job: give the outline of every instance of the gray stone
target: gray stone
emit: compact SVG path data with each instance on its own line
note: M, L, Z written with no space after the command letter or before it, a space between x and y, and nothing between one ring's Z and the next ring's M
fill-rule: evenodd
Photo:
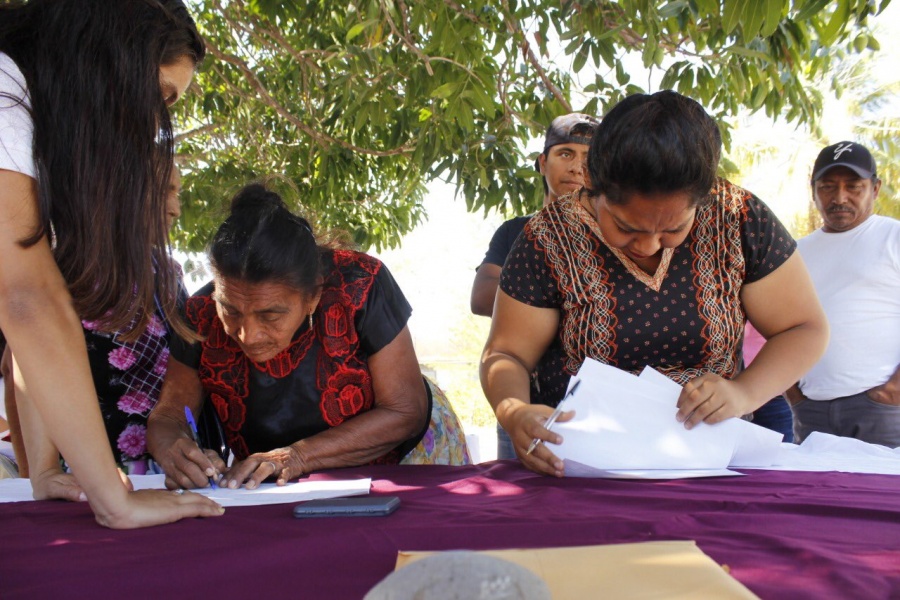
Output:
M551 594L545 582L537 575L525 568L505 560L472 552L456 551L437 554L420 560L392 573L369 591L363 600L551 600Z

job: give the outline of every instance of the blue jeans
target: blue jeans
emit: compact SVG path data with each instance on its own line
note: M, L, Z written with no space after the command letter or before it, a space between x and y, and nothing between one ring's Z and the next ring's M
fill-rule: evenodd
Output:
M789 405L783 396L779 395L762 406L753 413L753 423L780 433L784 435L783 441L789 443L793 442L794 437L793 430L793 417L791 409Z
M507 432L497 423L497 460L517 459L513 444Z

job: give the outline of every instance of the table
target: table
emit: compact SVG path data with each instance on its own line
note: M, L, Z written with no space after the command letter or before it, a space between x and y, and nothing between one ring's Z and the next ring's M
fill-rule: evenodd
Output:
M96 526L87 505L58 502L27 502L0 504L0 595L4 598L234 598L258 600L273 598L358 599L392 570L398 550L523 548L694 539L705 553L731 569L731 574L762 598L900 598L900 476L827 472L747 471L744 477L659 481L548 478L532 474L512 460L465 467L381 466L328 471L313 478L373 477L373 493L400 495L402 507L390 517L364 518L293 519L290 505L230 508L222 518L191 520L144 530L114 531Z

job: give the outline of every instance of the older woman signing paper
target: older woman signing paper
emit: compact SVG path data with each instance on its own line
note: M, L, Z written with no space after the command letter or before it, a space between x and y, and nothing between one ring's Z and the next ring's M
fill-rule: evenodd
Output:
M559 444L561 437L543 426L553 407L531 404L527 374L555 338L563 345L566 358L552 385L560 400L570 377L587 357L636 373L649 364L684 386L676 417L688 427L746 415L784 390L817 361L827 343L827 324L794 241L764 203L746 191L716 176L722 141L716 124L698 103L673 91L627 97L604 117L592 139L588 158L589 188L548 205L530 221L518 239L505 264L481 368L482 386L501 424L509 433L519 457L533 471L563 476L563 464L544 443L525 454L533 438ZM752 364L740 373L740 348L747 319L769 340ZM563 412L561 423L572 416Z
M422 376L406 323L412 310L386 267L378 260L362 253L319 246L308 221L289 212L279 196L259 185L248 185L233 199L231 215L219 229L208 251L215 280L188 301L187 318L204 341L186 349L174 348L160 402L150 419L148 446L165 471L169 487L206 487L209 478L224 473L220 486L256 488L263 480L274 476L280 484L311 471L364 464L409 462L462 464L469 461L461 428L444 396ZM192 439L184 417L185 405L196 413L207 394L223 424L227 440L238 461L229 470L213 452L203 453Z

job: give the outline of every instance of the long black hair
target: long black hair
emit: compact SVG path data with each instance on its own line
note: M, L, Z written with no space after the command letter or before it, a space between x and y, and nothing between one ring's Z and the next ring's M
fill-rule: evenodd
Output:
M239 191L232 200L230 215L219 228L208 249L211 268L219 276L251 283L272 282L283 283L311 297L321 285L322 253L328 249L318 245L309 222L305 219L290 212L280 196L260 184L250 184Z
M20 243L26 248L51 235L54 255L81 319L98 321L110 331L123 331L125 340L136 338L144 329L155 308L154 295L157 289L164 313L180 334L188 332L175 312L177 273L166 256L165 198L174 155L172 126L159 83L159 67L174 64L186 57L196 66L206 54L203 41L181 0L31 0L27 3L11 2L0 8L0 50L9 55L23 73L28 90L34 127L33 155L35 163L40 220L34 232Z
M620 204L627 202L629 194L636 192L646 194L685 191L691 194L695 204L699 204L707 198L715 179L721 151L721 137L717 124L699 103L673 91L665 90L650 95L636 94L625 98L605 115L592 138L588 159L588 167L592 194L603 193L611 204Z

